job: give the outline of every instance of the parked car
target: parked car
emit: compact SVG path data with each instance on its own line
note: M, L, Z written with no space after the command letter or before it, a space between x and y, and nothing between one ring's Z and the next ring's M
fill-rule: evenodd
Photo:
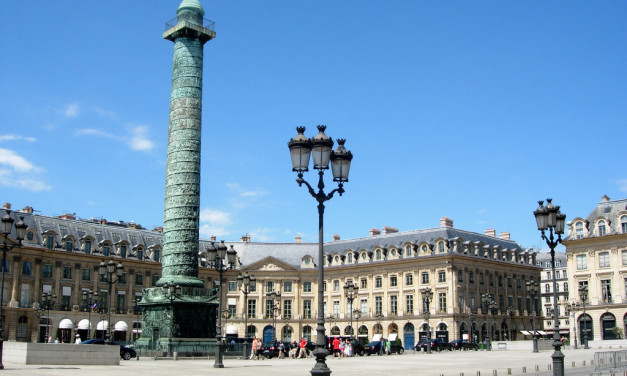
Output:
M116 342L111 342L111 345L118 345L120 348L120 357L125 360L129 360L136 357L137 355L136 351L131 347L125 346L120 344ZM81 344L88 345L86 344L101 345L105 345L105 339L87 339L89 340L82 341Z
M450 342L451 348L454 350L473 350L478 351L479 347L476 343L461 339L457 339Z
M438 351L447 350L451 351L452 350L452 346L442 338L436 338L434 339L430 339L431 346L431 350L434 351ZM420 348L422 350L427 351L427 341L421 341ZM416 350L420 350L417 347Z
M279 357L279 344L282 342L278 342L272 343L263 343L260 349L260 355L270 359L274 357ZM289 357L290 342L283 342L283 352L285 357Z
M381 354L385 353L380 348L385 345L383 341L373 341L364 346L365 353L369 356L373 354ZM399 354L404 354L404 348L400 345L395 344L397 343L391 343L390 349L392 354L396 353Z

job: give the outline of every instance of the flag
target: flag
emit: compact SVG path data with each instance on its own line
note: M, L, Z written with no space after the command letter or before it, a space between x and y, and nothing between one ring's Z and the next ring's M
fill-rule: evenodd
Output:
M91 309L92 311L97 307L99 302L96 302L91 305Z

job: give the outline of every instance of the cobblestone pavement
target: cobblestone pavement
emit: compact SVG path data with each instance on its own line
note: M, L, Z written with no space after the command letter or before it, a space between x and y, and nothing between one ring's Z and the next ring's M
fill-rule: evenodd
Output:
M451 376L551 375L552 352L511 351L461 351L427 354L408 351L403 355L355 357L351 358L327 358L327 363L334 376L392 375ZM302 359L270 359L260 360L224 359L225 368L221 369L213 368L214 359L158 359L142 358L138 360L120 361L120 366L83 366L25 365L4 363L5 369L0 373L23 376L87 376L132 376L219 375L232 376L239 375L270 376L309 375L315 362L314 358ZM594 358L594 352L599 350L565 350L565 375L589 375L595 370L591 363Z

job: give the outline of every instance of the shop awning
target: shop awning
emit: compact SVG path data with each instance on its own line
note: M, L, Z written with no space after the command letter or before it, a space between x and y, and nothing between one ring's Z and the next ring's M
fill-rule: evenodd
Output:
M105 320L101 320L103 321L98 322L96 329L97 330L104 331L108 330L108 322Z
M79 321L78 325L78 329L81 330L89 330L90 326L89 320L87 319L83 319Z
M123 332L128 331L128 325L123 321L119 321L115 324L114 329L116 331Z
M226 328L226 335L237 335L237 327L234 325L228 325Z
M73 328L73 324L71 320L66 318L67 319L64 319L59 322L59 329L71 329Z

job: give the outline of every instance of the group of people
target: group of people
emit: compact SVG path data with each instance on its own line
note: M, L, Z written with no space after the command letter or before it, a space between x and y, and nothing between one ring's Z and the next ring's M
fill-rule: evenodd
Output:
M308 342L302 337L299 342L295 340L289 344L289 350L283 342L277 342L276 346L278 347L278 358L285 358L286 354L291 358L307 358L309 354L306 348ZM258 360L263 357L262 351L262 344L261 339L255 336L252 340L252 346L251 351L250 360Z
M333 352L333 357L350 357L354 355L353 350L353 346L350 340L351 339L341 340L336 336L331 343L332 348Z
M56 343L54 344L63 343L71 343L69 342L65 342L63 338L59 339L59 337L55 337L57 338L53 341L52 336L45 336L44 339L44 343ZM77 344L81 344L82 341L80 335L76 333L76 337L74 343Z

